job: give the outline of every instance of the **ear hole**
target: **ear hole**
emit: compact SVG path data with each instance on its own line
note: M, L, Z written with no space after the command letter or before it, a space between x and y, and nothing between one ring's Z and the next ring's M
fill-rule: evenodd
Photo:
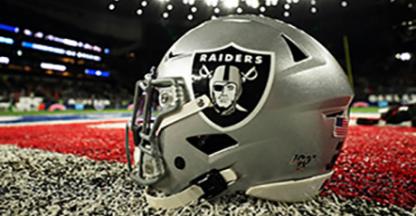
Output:
M282 35L282 37L288 45L290 50L292 54L292 56L295 62L298 62L308 58L308 57L294 42L285 35Z
M174 161L174 164L177 169L183 170L185 168L186 164L184 159L182 158L184 157L178 156L177 156Z
M209 155L217 152L232 146L236 145L238 142L228 135L226 134L208 134L206 135L201 135L190 137L189 136L186 140L192 145L196 148L204 153Z

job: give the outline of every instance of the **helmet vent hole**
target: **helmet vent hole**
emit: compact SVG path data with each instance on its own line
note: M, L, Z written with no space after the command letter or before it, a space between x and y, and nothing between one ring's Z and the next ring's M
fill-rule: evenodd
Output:
M174 164L177 169L182 170L185 168L186 164L184 158L180 156L177 156L174 160Z
M296 44L285 35L282 35L282 37L289 47L290 50L292 54L293 59L295 62L299 62L303 60L308 58L308 57Z
M233 146L237 145L238 142L227 134L209 134L205 135L201 135L190 137L189 136L186 140L192 145L196 148L204 153L209 155L215 153Z

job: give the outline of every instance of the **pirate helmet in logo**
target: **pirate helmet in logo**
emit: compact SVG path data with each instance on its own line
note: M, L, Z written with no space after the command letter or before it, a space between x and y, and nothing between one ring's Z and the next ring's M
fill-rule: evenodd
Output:
M263 17L249 16L229 16L206 22L186 33L169 49L157 68L136 84L134 116L131 125L134 137L134 162L129 161L133 179L166 195L159 197L146 193L148 203L155 207L172 208L182 206L201 197L208 198L221 194L243 191L248 195L272 200L287 201L305 200L318 193L321 186L332 174L332 169L345 139L348 122L347 110L352 97L352 91L344 72L337 62L325 48L304 32L283 22ZM131 155L127 144L127 156Z

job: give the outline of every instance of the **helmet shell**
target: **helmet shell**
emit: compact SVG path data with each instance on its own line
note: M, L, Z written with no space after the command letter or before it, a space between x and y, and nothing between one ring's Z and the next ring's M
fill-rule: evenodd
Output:
M214 110L198 113L169 126L160 133L161 147L168 174L159 182L152 186L168 194L179 192L189 184L191 180L212 169L223 169L231 166L237 173L239 180L229 188L228 192L247 189L252 186L275 182L306 178L329 172L339 152L345 137L334 137L335 114L345 115L353 95L350 85L344 72L333 56L318 42L303 31L283 22L268 18L246 15L224 17L208 21L189 31L176 42L168 51L157 68L158 78L171 77L181 77L185 80L186 88L190 98L194 99L204 93L215 98L209 91L216 81L224 81L225 66L234 75L228 76L227 81L234 82L239 89L235 97L236 114L224 115ZM198 137L212 134L222 134L237 142L214 153L207 153L199 149L189 141L191 137ZM221 52L225 55L231 53L235 58L231 62L219 61ZM208 53L216 56L214 61L208 62L209 58L204 62L203 55ZM204 84L196 85L195 75L208 81ZM178 159L184 160L185 166L181 169L174 165ZM199 67L202 63L213 66L203 70ZM300 51L304 56L300 59L295 55L295 51ZM244 61L245 57L252 55L251 61ZM251 66L255 67L257 77L255 77ZM240 53L243 60L236 62Z

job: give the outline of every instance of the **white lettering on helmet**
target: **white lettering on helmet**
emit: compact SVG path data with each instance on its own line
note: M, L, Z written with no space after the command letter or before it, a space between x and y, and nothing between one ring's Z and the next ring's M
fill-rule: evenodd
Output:
M207 54L201 54L200 58L200 62L206 62Z
M262 64L263 62L263 57L261 56L256 56L255 60L255 64Z
M212 53L210 54L201 54L199 58L200 63L201 62L216 62L220 63L224 62L231 63L239 63L254 64L259 65L263 63L263 56L252 55L248 54L240 54L220 53Z
M250 63L251 65L253 57L254 56L249 55L245 55L244 59L244 63Z

